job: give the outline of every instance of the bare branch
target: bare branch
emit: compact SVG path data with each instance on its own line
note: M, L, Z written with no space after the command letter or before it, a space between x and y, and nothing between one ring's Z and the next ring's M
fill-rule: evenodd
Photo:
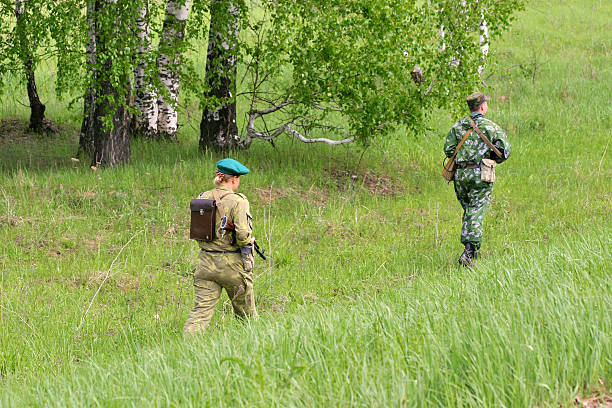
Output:
M344 128L337 126L322 124L315 124L314 127L333 130L344 134L348 138L353 138L356 137L345 130ZM304 124L298 123L296 121L297 118L295 118L290 121L286 124L297 126L303 128L305 131L308 127L308 126ZM375 129L379 130L383 127L378 127Z
M391 122L389 121L387 121L381 124L377 125L375 129L377 130L381 130L386 127L391 125Z
M293 101L288 100L288 95L287 98L281 103L279 105L273 106L267 109L261 110L252 110L251 115L251 116L255 116L257 117L275 112L282 109L283 107L296 103Z
M340 140L335 140L324 138L307 138L302 135L297 131L290 127L289 124L286 124L281 127L290 133L299 140L305 143L325 143L329 145L339 145L349 143L355 142L355 136Z

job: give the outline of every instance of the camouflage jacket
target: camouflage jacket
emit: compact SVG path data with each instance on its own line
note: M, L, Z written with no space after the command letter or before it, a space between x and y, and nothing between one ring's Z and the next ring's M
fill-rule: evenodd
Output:
M216 239L210 242L198 241L200 248L211 251L236 251L241 247L249 245L252 237L252 219L249 202L243 194L233 192L231 189L222 186L216 188L223 208L228 219L234 223L235 227L235 232L225 231L223 238L219 232L221 221L221 216L217 211L216 224ZM201 193L197 199L214 199L212 190Z
M456 158L457 164L466 163L479 163L483 158L492 159L499 163L507 159L511 152L511 146L505 133L500 127L490 120L485 118L482 113L479 112L470 114L476 125L483 133L502 153L502 157L500 159L485 142L481 138L476 131L472 131L458 152ZM467 116L454 124L447 135L444 150L447 157L451 157L460 141L472 126Z

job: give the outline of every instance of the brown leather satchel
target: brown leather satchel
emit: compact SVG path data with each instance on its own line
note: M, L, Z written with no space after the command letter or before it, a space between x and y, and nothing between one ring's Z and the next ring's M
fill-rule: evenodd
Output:
M191 217L190 234L190 239L193 239L203 241L213 241L216 236L216 201L208 199L195 199L190 202Z

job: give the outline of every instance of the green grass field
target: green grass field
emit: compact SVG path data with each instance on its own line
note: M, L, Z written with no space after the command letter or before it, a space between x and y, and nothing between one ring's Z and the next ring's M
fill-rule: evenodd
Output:
M488 116L507 131L514 150L510 159L499 167L494 196L486 221L482 260L470 271L457 266L461 210L451 187L440 178L443 139L456 117L437 111L424 133L412 136L400 131L385 140L376 140L365 152L358 146L311 146L285 138L274 147L262 142L234 156L252 169L240 188L251 200L257 239L269 253L269 262L257 262L255 288L260 319L243 323L234 318L225 294L206 336L184 339L181 331L193 300L191 277L198 246L188 240L188 201L211 185L217 156L197 152L198 113L183 122L179 143L133 142L131 164L98 172L70 159L76 152L81 105L70 108L52 96L53 68L42 69L39 86L49 116L64 129L51 137L24 133L28 111L16 102L28 100L15 79L0 105L0 328L0 406L95 406L394 407L435 406L572 407L588 398L612 392L612 169L609 153L612 128L612 38L609 33L612 3L602 0L529 2L512 27L493 47L496 64L484 74L492 99Z

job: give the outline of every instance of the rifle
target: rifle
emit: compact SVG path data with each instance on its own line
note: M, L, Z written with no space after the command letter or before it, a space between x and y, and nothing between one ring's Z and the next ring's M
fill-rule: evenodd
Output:
M267 259L264 254L265 250L260 248L256 241L254 243L254 249L259 256L264 260L268 260Z
M223 217L221 223L221 229L228 231L235 231L235 226L232 221L227 219L227 217ZM261 249L256 241L255 243L254 241L253 247L255 251L263 260L267 260L266 256L264 255L265 251L265 249Z

